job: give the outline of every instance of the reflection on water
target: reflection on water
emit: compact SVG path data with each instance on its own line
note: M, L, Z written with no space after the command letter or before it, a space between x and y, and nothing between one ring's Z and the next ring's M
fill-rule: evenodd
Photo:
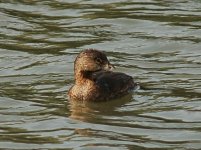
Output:
M188 1L184 0L173 1L167 0L135 0L131 1L123 0L102 1L98 0L82 1L75 0L65 1L60 0L48 1L33 0L35 1L20 0L16 1L2 1L0 7L0 106L0 148L5 149L53 149L63 148L88 149L194 149L201 149L201 135L200 131L201 121L201 87L201 49L201 10L201 2L197 0ZM98 103L86 103L69 101L66 95L67 91L73 84L73 62L77 54L84 48L94 48L106 51L109 58L119 71L124 72L134 77L146 90L142 89L128 96L116 100Z
M132 95L130 94L128 95L118 99L105 102L96 102L98 103L85 102L73 101L71 100L69 101L70 115L69 117L75 119L87 122L91 122L90 121L91 118L93 123L95 120L93 119L95 119L99 120L97 116L103 117L105 115L109 116L114 115L115 115L119 112L116 112L116 109L120 108L118 107L122 107L127 103L128 103L132 101Z

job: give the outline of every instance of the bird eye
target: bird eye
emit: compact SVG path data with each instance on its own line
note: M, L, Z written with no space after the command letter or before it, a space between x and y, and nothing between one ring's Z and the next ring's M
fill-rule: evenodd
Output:
M97 63L102 63L102 62L101 58L97 58L95 59Z

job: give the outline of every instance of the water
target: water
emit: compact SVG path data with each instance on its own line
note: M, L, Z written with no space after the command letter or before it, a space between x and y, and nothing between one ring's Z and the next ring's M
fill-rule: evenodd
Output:
M188 1L184 0L173 1L169 0L112 0L108 1L96 0L70 0L66 1L62 0L42 1L36 0L30 1L26 0L8 1L3 0L0 4L0 102L0 149L116 149L140 149L166 150L201 149L201 48L201 2L197 0ZM66 93L73 83L73 62L77 54L84 48L94 48L106 51L112 64L116 65L116 71L124 72L134 77L136 81L141 83L148 90L140 90L125 97L112 101L100 103L83 103L69 102Z

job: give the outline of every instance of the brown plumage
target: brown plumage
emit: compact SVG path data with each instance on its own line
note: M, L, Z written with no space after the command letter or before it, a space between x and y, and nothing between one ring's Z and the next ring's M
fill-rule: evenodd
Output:
M92 49L88 49L83 51L76 57L76 59L74 63L75 85L73 85L70 89L68 93L70 99L76 100L97 101L109 100L112 99L117 98L129 93L133 89L138 85L134 83L134 82L132 77L123 73L110 71L113 67L108 60L106 56L103 52L96 50Z

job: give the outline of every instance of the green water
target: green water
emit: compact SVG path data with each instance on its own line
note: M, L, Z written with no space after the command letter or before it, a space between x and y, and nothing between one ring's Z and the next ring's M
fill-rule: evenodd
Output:
M0 131L0 149L100 149L142 150L146 149L159 150L197 150L201 149L201 19L201 0L179 0L175 1L167 0L68 0L53 0L47 1L31 0L2 0L0 4ZM73 63L76 56L84 48L93 48L102 50L106 52L112 64L116 66L116 71L124 72L132 76L145 87L150 90L140 90L120 99L101 103L81 103L69 102L66 93L73 84Z

